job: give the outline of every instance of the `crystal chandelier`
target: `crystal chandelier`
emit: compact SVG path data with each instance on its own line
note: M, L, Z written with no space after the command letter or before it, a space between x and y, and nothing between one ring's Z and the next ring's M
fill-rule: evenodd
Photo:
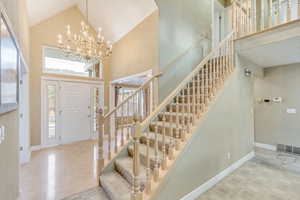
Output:
M102 29L98 28L96 37L92 36L94 35L89 32L90 26L83 21L81 23L81 28L79 33L72 33L70 25L67 25L65 34L60 34L56 37L58 37L58 45L61 50L68 56L70 55L74 56L80 60L83 61L96 64L97 63L103 64L103 60L111 56L112 54L112 43L109 41L105 41L104 36L102 36ZM88 0L85 0L86 20L88 23Z

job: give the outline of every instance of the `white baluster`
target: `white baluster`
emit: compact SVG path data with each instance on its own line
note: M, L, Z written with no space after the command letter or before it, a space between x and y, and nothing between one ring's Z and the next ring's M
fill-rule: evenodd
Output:
M286 21L289 22L291 19L291 0L286 0L287 6L287 17Z
M117 153L118 153L118 136L119 128L120 130L122 123L121 125L122 121L122 116L118 116L117 113L117 112L114 113L115 123L115 131L114 135L115 133L114 142L114 152ZM119 117L119 121L118 119Z
M98 112L98 129L99 133L98 138L98 157L99 155L98 162L98 174L99 176L101 172L104 167L105 158L104 157L104 113L103 109L100 108Z
M159 132L158 128L158 125L155 125L155 133L154 150L154 167L153 171L154 175L154 181L157 182L158 182L159 178L159 169L160 163L158 151L159 151L158 146L158 133L159 135L158 130Z
M162 168L164 171L167 167L167 163L166 148L166 129L165 131L166 127L165 129L166 123L165 124L166 120L166 117L164 112L161 114L163 115L162 120L162 144L163 142L162 147L162 152L163 156L162 161Z
M141 135L141 126L139 120L138 114L136 114L134 118L134 122L135 122L134 126L134 130L133 141L134 146L133 165L133 179L132 194L131 199L134 200L142 200L143 198L142 191L141 193L140 187L140 183L139 179L140 173L140 153L139 148L140 142L139 142Z

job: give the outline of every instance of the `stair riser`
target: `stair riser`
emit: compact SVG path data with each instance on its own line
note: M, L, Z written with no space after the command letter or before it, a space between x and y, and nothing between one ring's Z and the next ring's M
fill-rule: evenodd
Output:
M193 96L182 96L178 98L178 101L177 98L174 100L174 103L192 103L194 100L195 98L195 102L198 103L196 104L203 103L203 98L200 97L200 99L198 96L194 98Z
M165 146L167 155L169 153L169 149L170 147L169 142L171 141L167 140L166 139L166 144ZM164 150L163 149L163 143L162 141L158 141L158 146L160 151ZM150 146L153 148L155 145L155 141L154 139L150 139L149 142ZM146 145L147 143L147 138L145 137L141 137L141 140L140 141L144 144Z
M167 136L171 136L171 134L174 138L175 137L177 132L176 128L164 127L165 133ZM159 125L158 124L157 129L158 133L162 133L163 127ZM155 132L155 128L154 125L150 125L150 131ZM179 131L179 135L181 135L182 134L184 130L180 128L177 130Z
M147 159L146 155L140 154L140 162L145 166L147 166ZM153 171L155 164L154 154L151 154L150 157L150 167ZM133 149L128 149L128 152L131 157L133 157L134 151L133 153ZM159 158L159 165L160 167L161 159L161 158Z
M115 169L129 182L132 186L133 184L133 176L125 170L122 167L115 163ZM140 180L141 187L141 191L143 191L146 185L146 181L144 180Z
M180 114L178 115L179 121L179 123L182 124L187 125L192 119L191 115L190 117L184 116L180 116ZM165 115L166 122L170 122L175 123L177 122L177 119L176 115ZM162 121L162 117L159 117L159 121Z
M178 112L182 113L182 112L186 113L191 112L189 113L194 113L194 109L195 111L199 111L199 107L200 107L199 105L195 107L197 108L195 110L193 105L187 106L189 105L178 105L178 108L177 105L170 105L167 107L167 111L170 112Z

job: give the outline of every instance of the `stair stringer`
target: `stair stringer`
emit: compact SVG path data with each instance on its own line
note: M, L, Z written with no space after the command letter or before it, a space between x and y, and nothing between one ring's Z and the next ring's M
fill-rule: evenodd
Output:
M252 96L252 82L248 78L244 76L244 69L238 66L225 82L223 87L219 89L214 99L210 102L208 107L202 118L197 121L188 136L186 141L178 153L176 158L168 169L163 178L159 183L156 190L151 196L150 200L172 200L179 199L195 189L239 159L251 152L253 147L253 138L251 116L244 113L246 112L250 112L253 107L252 98L245 98L242 96ZM214 135L219 141L210 141L210 136L207 132L212 132L217 127L210 123L217 120L213 115L219 115L220 119L223 123L219 128L231 132L234 136L230 137L236 147L232 149L229 143L223 143L223 150L228 149L232 154L231 159L226 159L227 152L223 152L219 155L210 155L213 157L205 156L216 153L210 149L220 147L220 141L225 140L227 136L222 132L218 135ZM237 119L243 121L247 121L245 134L240 134L240 138L237 136L239 131L243 130L241 123L236 123ZM247 107L243 113L231 113L231 109L237 107ZM223 105L226 99L231 100L230 106L227 104ZM203 143L207 142L208 148L202 147ZM234 122L226 124L233 117ZM234 98L232 94L236 94L238 98ZM242 104L238 104L240 100L243 100ZM233 152L236 148L240 152ZM203 154L201 158L195 155L200 155ZM244 115L245 119L242 117L239 115ZM222 114L228 114L224 117ZM198 170L196 166L200 166ZM199 160L204 161L199 163Z

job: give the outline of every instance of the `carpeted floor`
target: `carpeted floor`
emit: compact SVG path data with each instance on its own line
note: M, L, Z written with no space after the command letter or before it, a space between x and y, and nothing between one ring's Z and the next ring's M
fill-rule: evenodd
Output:
M210 190L203 194L196 200L300 200L300 174L288 171L262 162L258 159L253 159L231 174Z

